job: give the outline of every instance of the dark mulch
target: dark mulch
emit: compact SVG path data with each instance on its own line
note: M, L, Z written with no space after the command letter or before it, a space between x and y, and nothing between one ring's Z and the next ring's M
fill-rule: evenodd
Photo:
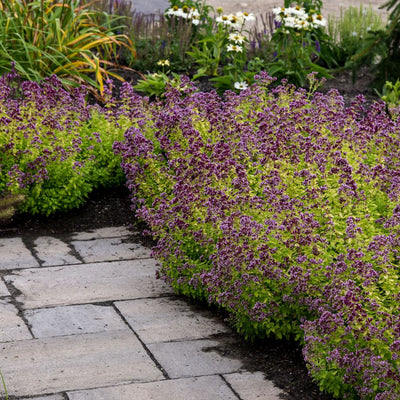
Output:
M62 236L79 231L83 231L112 226L131 226L133 231L143 231L144 226L136 220L132 211L128 191L124 188L112 190L99 190L92 194L85 205L76 210L46 218L26 215L16 215L12 222L0 228L0 237L23 235L35 236L44 235L51 235ZM256 371L262 371L268 379L274 381L276 385L288 393L285 400L332 400L332 396L321 394L316 386L308 375L306 367L302 357L300 346L295 343L271 339L250 343L237 335L232 334L230 340L222 339L216 349L228 357L241 357L246 368ZM377 98L367 84L371 77L366 69L359 72L355 86L351 81L351 73L345 72L338 74L336 78L324 85L323 92L336 87L344 96L347 103L359 93L364 94L370 102ZM151 245L151 240L138 235L133 240L140 240L146 245ZM215 309L216 314L221 318L225 318L223 314ZM203 305L192 305L197 308Z

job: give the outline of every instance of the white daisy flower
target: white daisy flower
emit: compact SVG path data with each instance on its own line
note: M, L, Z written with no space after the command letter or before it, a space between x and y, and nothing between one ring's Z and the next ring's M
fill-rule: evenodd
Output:
M319 15L314 15L310 16L312 17L313 24L317 26L321 26L323 27L327 25L327 23L326 19L321 16L323 15L317 14Z
M234 84L234 88L238 90L244 90L248 88L248 84L246 82L242 81L240 82L235 82Z
M237 33L232 33L228 35L228 40L237 44L242 44L244 42L245 38L245 37Z
M180 17L182 13L182 9L176 6L173 7L169 9L165 12L165 15L176 16L176 17Z
M245 12L241 13L243 14L243 19L246 21L250 21L255 20L255 18L254 14Z
M285 27L290 28L295 28L296 26L296 19L294 17L290 16L288 16L282 21L285 26Z
M159 61L158 60L157 65L164 66L170 66L170 64L169 60L165 59Z
M307 30L309 26L309 23L307 21L300 19L295 19L294 26L296 28L302 30Z
M297 6L291 9L291 14L300 17L306 17L308 16L306 12L305 13L305 9L299 6Z
M278 16L279 15L286 15L286 8L284 7L280 7L276 8L272 8L274 9L272 10L274 15Z
M195 16L194 15L191 19L193 25L199 25L200 21L199 17Z
M240 46L238 46L234 44L229 44L227 47L227 51L230 52L243 52L243 48Z
M221 23L225 25L230 25L231 23L228 15L222 15L218 17L217 16L216 21L217 23Z

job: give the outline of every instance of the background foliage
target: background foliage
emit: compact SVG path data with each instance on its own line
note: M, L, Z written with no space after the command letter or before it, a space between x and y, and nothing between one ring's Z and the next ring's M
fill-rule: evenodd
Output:
M57 75L66 87L79 85L84 83L96 89L93 94L98 90L103 94L105 77L109 75L119 79L118 74L108 71L107 67L113 66L117 61L120 47L125 47L133 56L134 52L133 44L127 35L117 33L119 28L117 24L118 17L105 14L90 8L90 4L82 3L78 0L64 0L60 2L54 2L50 0L5 0L0 3L0 73L8 72L13 64L23 79L38 81L53 74Z

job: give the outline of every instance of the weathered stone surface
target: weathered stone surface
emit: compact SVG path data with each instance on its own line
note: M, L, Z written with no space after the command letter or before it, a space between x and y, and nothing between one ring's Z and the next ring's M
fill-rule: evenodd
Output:
M25 246L21 238L0 238L0 270L23 268L32 268L39 267L38 263L31 253Z
M47 396L33 397L35 398L29 397L30 400L62 400L66 399L62 396L64 395L49 395L51 396ZM22 400L27 399L29 398L25 398Z
M37 256L41 261L43 266L67 265L68 264L78 264L82 262L71 254L71 250L66 243L59 239L52 237L48 237L44 236L36 239L34 243L35 249Z
M10 294L4 282L0 279L0 296L9 296Z
M96 239L89 241L73 241L71 242L84 261L89 263L94 262L118 260L136 259L149 258L151 255L151 250L137 243L124 243L123 238L104 238L100 239Z
M206 376L206 377L178 379L144 383L132 384L114 387L100 388L86 391L68 392L68 396L70 400L109 400L113 399L124 400L237 400L237 398L222 379L218 376Z
M158 13L159 11L163 12L168 8L170 7L170 2L169 4L167 0L150 0L152 1L144 0L134 0L134 8L139 11L148 14L154 13Z
M205 338L212 335L230 331L228 327L215 319L211 312L198 308L195 310L186 301L169 298L158 298L156 299L142 299L118 302L115 304L132 328L146 344L150 343Z
M17 298L24 309L30 309L55 306L100 302L112 300L121 300L150 297L171 293L171 289L161 281L155 278L156 265L153 259L126 261L77 265L20 270L11 275L7 275L3 278L14 285L21 293Z
M283 398L279 395L284 395L284 392L274 385L274 383L264 378L263 372L239 372L241 373L236 373L224 375L224 377L231 386L239 395L242 400L279 400Z
M18 310L14 305L9 302L9 299L0 299L0 342L19 341L17 340L31 339L32 337L29 331L24 322L18 315Z
M154 364L133 333L127 330L41 339L34 339L10 343L4 343L0 345L0 363L2 372L7 384L9 395L19 396L36 395L61 392L69 390L76 390L115 385L133 381L148 381L163 380L163 375Z
M103 238L121 237L130 235L132 233L126 227L120 226L122 227L108 227L96 229L92 231L75 233L71 236L73 240L89 240Z
M218 352L219 342L210 340L196 340L194 341L187 341L149 344L148 347L151 352L165 370L170 378L192 377L215 374L220 374L240 371L242 367L241 361L224 357Z
M111 306L99 306L87 304L81 305L29 310L25 311L24 315L31 327L31 331L36 338L41 338L78 334L102 332L114 330L130 329Z

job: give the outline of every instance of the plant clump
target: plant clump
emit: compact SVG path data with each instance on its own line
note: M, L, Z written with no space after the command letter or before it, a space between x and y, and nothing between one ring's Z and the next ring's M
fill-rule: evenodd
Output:
M113 154L112 148L113 142L123 137L125 120L120 116L118 124L111 109L88 105L85 100L87 93L84 89L77 89L71 92L64 89L60 80L54 75L40 83L22 80L14 70L0 79L0 198L18 199L18 211L39 214L49 215L57 211L65 211L75 208L84 203L89 193L97 187L111 187L123 184L124 179L120 166L120 159ZM113 103L110 97L109 104Z
M176 292L216 304L228 311L237 330L248 338L270 336L292 338L303 343L304 356L311 374L322 390L341 398L382 399L399 399L400 392L398 335L400 327L399 290L399 200L398 167L400 159L399 124L386 114L384 103L375 103L369 111L364 108L362 95L347 108L335 89L324 95L315 91L316 83L314 76L310 75L312 92L284 83L272 89L267 88L274 79L260 72L257 83L237 94L228 91L222 100L216 93L188 92L183 98L180 90L172 88L165 94L165 103L154 103L152 112L138 118L136 126L126 131L124 140L113 147L123 157L123 166L136 208L136 215L145 221L157 243L154 252L161 264L159 276L172 285Z

